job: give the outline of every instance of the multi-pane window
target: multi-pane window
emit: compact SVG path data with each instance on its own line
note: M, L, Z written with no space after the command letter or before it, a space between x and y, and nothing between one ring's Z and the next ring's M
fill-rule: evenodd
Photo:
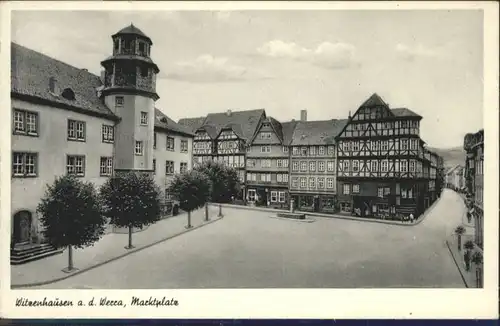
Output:
M84 176L85 174L85 156L77 155L68 155L67 158L67 174L70 174L78 176Z
M316 162L314 161L310 161L309 164L309 171L313 172L316 171Z
M352 171L354 172L358 172L359 170L359 161L357 160L353 160L352 163Z
M400 172L407 172L408 170L408 161L406 160L401 160L400 165Z
M271 191L271 202L277 202L277 191Z
M285 202L285 192L283 191L279 191L278 194L278 201L281 203Z
M38 153L31 153L13 152L12 158L13 162L12 169L13 175L17 177L24 177L22 176L32 177L37 176Z
M166 165L165 174L169 175L170 174L174 174L174 161L166 161Z
M371 162L371 171L374 172L378 172L378 161L374 160L372 161Z
M265 173L264 173L260 175L261 182L271 182L271 174Z
M352 150L355 151L359 151L359 142L357 141L353 141L352 144Z
M310 177L309 180L309 187L311 188L315 188L316 186L316 182L314 181L316 181L314 177Z
M416 163L413 159L412 161L411 159L409 167L410 172L415 172L416 168Z
M302 172L306 172L307 170L307 162L305 161L301 161L300 164L300 169Z
M283 153L288 153L289 151L289 150L288 146L283 146Z
M15 109L13 118L14 120L14 133L19 134L26 134L32 136L38 136L38 113L34 112L30 112L22 110Z
M384 140L385 141L381 141L381 150L383 151L387 151L389 147L388 141Z
M299 171L299 163L298 161L294 161L292 165L292 171Z
M135 155L141 156L142 154L143 156L143 141L135 141Z
M380 187L379 186L378 191L377 193L379 198L383 198L384 196L384 188Z
M305 177L301 177L300 180L300 187L302 188L306 188L307 185L307 181Z
M298 186L298 179L299 178L296 177L292 178L292 186L293 188L297 188Z
M325 185L325 179L323 178L318 178L318 188L323 189Z
M261 167L266 168L270 168L271 166L271 160L269 159L262 159L261 162Z
M327 168L328 172L330 172L334 171L334 162L332 161L327 161Z
M319 146L319 154L320 156L324 156L325 154L325 147L323 146Z
M347 160L343 161L343 171L349 171L349 162L350 161Z
M103 123L102 128L102 142L110 143L114 141L114 126L110 125L104 125Z
M247 167L255 167L256 163L257 162L253 159L247 159Z
M388 172L388 162L387 160L383 160L381 163L381 172Z
M327 150L328 152L328 156L332 156L335 155L335 147L333 146L328 146Z
M332 189L334 188L334 179L332 178L327 178L327 188Z
M187 162L181 162L180 165L180 173L184 173L187 172Z
M175 149L175 141L174 137L167 136L166 147L167 150L174 151Z
M311 156L315 156L316 154L316 147L312 146L309 148L309 155Z
M115 106L116 108L121 107L125 106L124 105L124 97L122 96L116 96L115 99Z
M271 146L261 146L261 153L270 153L271 151Z
M324 172L325 170L325 162L323 161L319 161L318 164L318 172Z
M347 195L350 194L350 184L343 184L343 194Z
M186 140L181 140L181 152L188 152L188 141Z
M301 147L301 156L307 156L307 147Z
M67 129L68 140L86 141L85 140L85 122L81 121L72 120L68 120L68 131Z
M408 150L408 139L401 139L401 150Z
M267 139L265 140L271 139L271 134L272 136L271 132L261 132L260 134L260 138L263 139Z
M113 169L113 158L111 157L101 157L100 160L100 175L103 176L111 176Z
M298 156L300 153L299 148L297 147L293 147L292 152L293 155Z
M280 167L284 167L283 165L286 160L278 159L277 162L277 167L282 168Z
M358 194L360 191L360 185L358 184L353 184L352 187L352 193L354 193Z
M143 125L148 125L148 113L146 112L141 112L140 115L140 124Z

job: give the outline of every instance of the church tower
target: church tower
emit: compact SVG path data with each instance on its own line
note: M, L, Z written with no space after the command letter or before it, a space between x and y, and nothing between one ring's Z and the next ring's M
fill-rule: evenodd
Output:
M132 24L124 28L112 36L113 44L113 54L100 63L104 68L104 86L101 92L106 104L120 119L115 128L114 170L118 173L130 171L145 172L153 173L153 153L155 110L155 101L159 99L156 89L156 76L160 70L150 57L152 40Z

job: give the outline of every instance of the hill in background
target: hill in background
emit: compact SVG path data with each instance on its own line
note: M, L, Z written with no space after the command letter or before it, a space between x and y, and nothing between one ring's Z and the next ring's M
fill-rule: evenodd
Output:
M465 166L465 150L460 145L459 147L447 148L439 148L427 147L432 151L443 157L445 169L453 167L457 165Z

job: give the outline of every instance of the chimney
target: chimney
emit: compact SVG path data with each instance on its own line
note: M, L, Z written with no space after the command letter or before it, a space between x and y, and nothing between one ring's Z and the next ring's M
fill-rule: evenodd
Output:
M301 110L300 113L300 121L304 121L303 122L307 121L307 110Z
M229 108L226 113L227 116L230 117L232 113L232 112Z
M105 70L101 70L100 77L102 84L105 84Z

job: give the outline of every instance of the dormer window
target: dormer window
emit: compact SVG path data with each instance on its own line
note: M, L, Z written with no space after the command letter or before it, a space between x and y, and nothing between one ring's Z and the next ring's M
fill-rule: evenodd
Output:
M54 94L58 95L59 91L58 84L57 86L57 81L55 77L51 77L49 80L49 91Z
M161 122L167 124L168 122L167 118L166 117L162 117L160 120Z
M62 95L62 97L68 100L75 100L75 94L72 89L68 88L64 89L61 95Z

